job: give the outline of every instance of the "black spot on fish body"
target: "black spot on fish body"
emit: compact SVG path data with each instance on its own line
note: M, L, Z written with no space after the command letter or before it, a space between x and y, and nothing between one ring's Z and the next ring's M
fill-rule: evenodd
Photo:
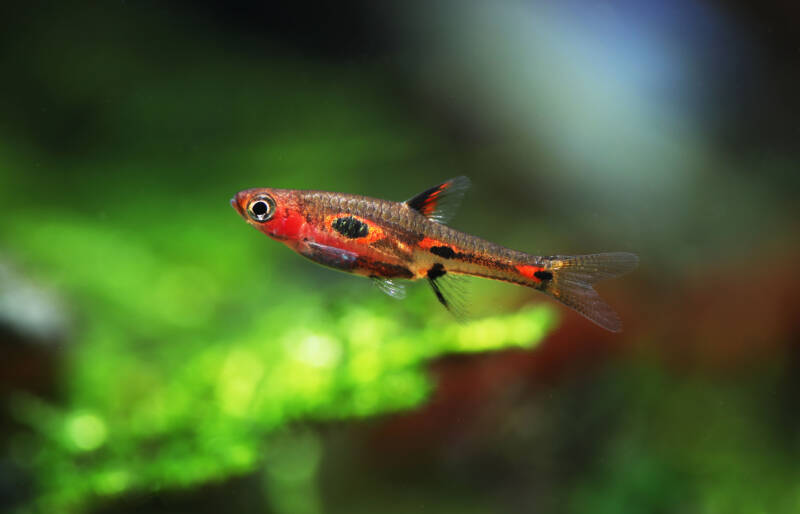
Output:
M332 222L332 228L344 236L350 238L359 238L367 236L369 232L369 228L367 224L351 216L338 218Z
M456 254L454 250L448 246L432 246L429 251L435 255L439 256L446 259L452 259Z
M443 265L440 263L436 263L427 271L427 277L432 281L440 277L445 276L446 272Z
M545 281L552 280L553 276L552 272L539 270L541 271L536 271L534 274L535 277L540 280Z

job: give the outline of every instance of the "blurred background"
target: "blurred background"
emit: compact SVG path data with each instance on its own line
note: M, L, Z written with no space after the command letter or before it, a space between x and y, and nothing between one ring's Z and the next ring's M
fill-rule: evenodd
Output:
M0 353L0 510L7 512L142 512L389 513L421 512L706 513L800 512L800 283L797 194L800 189L800 47L796 3L655 1L343 2L326 3L116 1L112 2L4 2L0 10ZM464 174L474 182L452 226L510 247L539 254L633 251L642 258L638 271L598 288L624 319L625 332L612 335L530 290L480 280L470 284L471 322L456 324L424 284L410 286L409 298L398 303L364 281L315 266L248 227L227 202L237 190L265 186L348 192L401 201L445 179Z

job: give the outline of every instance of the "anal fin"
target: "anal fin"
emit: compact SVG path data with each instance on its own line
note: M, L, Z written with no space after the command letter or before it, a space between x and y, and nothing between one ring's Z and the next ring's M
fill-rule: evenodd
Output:
M428 281L437 299L447 310L451 312L458 321L463 321L468 318L466 294L462 278L448 274L444 267L441 263L436 263L428 270L427 275Z

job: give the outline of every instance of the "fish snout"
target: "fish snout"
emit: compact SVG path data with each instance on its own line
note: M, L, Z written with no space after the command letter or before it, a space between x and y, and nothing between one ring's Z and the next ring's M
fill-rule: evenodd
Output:
M245 209L243 205L245 199L245 195L243 195L243 192L238 192L235 196L231 198L230 203L233 208L242 216L246 215L245 214Z

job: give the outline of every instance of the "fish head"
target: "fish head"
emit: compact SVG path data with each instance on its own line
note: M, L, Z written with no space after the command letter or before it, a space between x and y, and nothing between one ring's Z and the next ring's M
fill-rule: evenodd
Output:
M297 239L306 221L299 206L296 192L292 190L265 188L254 188L238 192L230 201L232 206L246 222L261 232L275 239L286 242Z

